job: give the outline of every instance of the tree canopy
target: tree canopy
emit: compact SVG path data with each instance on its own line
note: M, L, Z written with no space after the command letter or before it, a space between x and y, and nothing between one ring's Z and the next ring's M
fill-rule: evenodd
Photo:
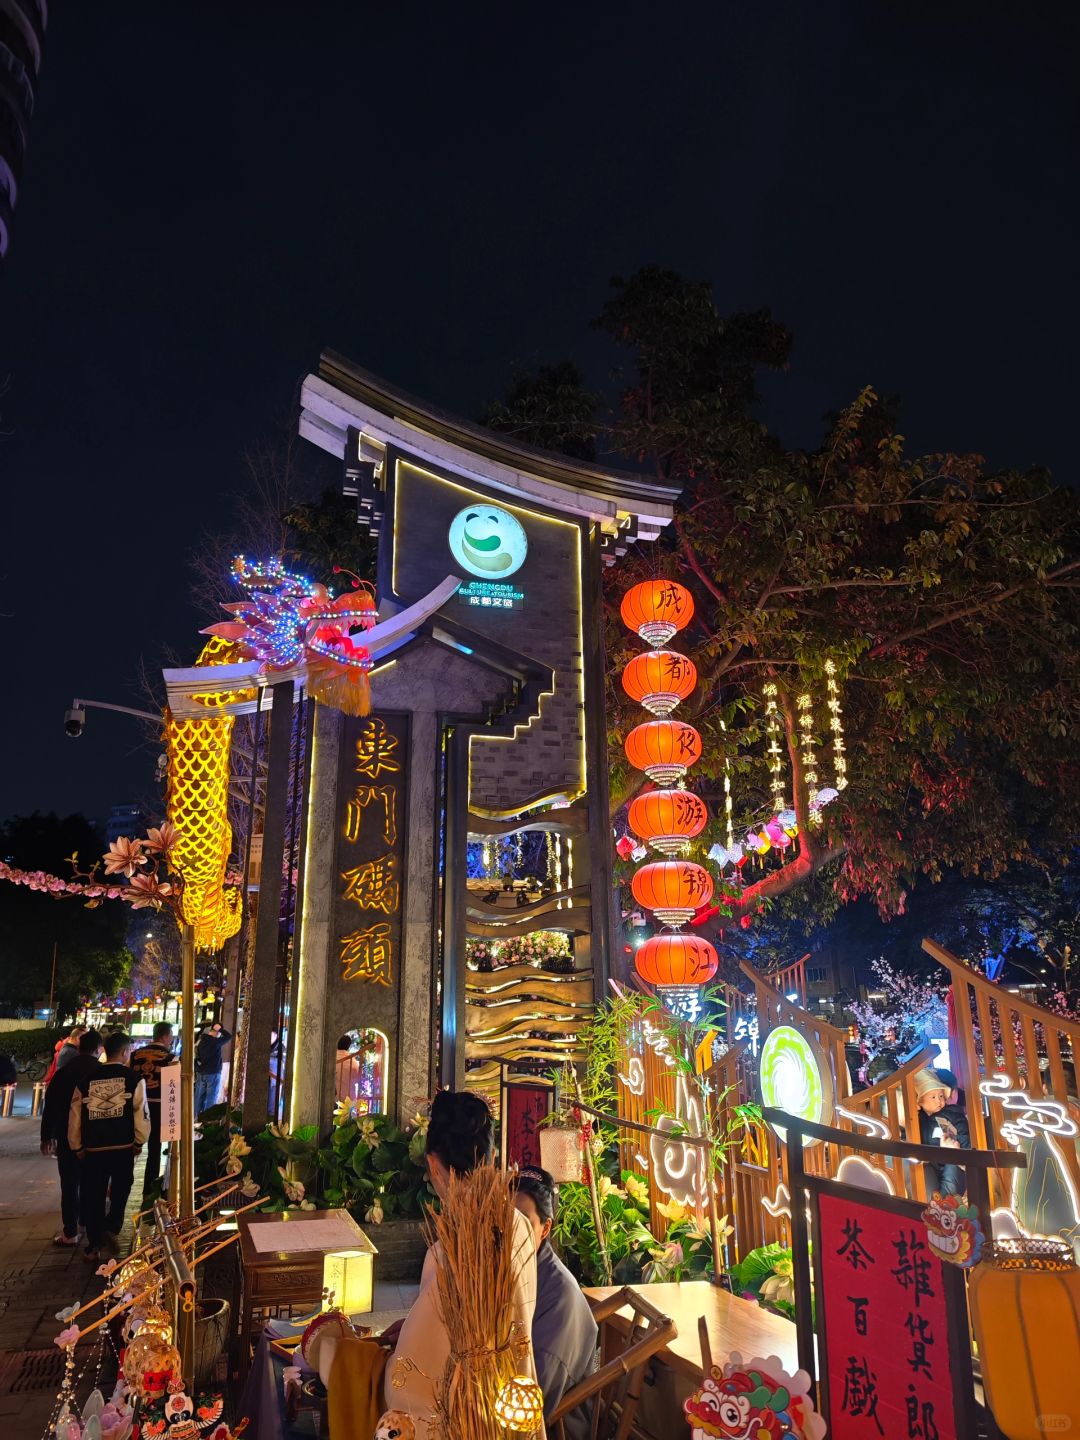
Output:
M702 732L705 753L687 779L720 812L725 764L729 765L739 840L746 827L772 818L762 686L774 684L786 749L783 784L798 821L798 839L780 856L744 866L728 910L741 918L779 900L826 914L839 903L869 896L884 917L903 912L912 885L948 872L993 879L1017 864L1059 868L1076 842L1080 787L1080 654L1077 598L1080 585L1080 506L1043 468L996 469L974 454L908 455L896 412L869 385L827 421L817 449L789 450L759 420L757 375L786 367L792 338L766 311L722 317L707 286L652 267L616 281L596 323L622 351L618 398L608 412L596 409L597 449L683 485L674 523L656 545L636 547L608 573L611 748L614 804L624 804L642 778L622 761L621 738L644 717L617 683L623 662L642 647L617 619L620 597L634 581L661 573L681 580L695 595L696 619L671 645L691 655L700 671L697 691L678 711ZM825 689L826 662L835 666L848 756L848 786L815 816L798 724L798 697L811 694L819 787L832 783ZM488 422L528 438L529 390L520 377ZM543 387L545 439L557 434L550 381ZM566 408L568 429L580 446L581 396ZM707 838L723 838L716 819Z
M49 997L53 949L57 945L56 1002L60 1015L71 1014L81 997L115 993L126 977L133 959L125 943L131 915L126 904L103 902L91 908L73 898L57 898L19 886L0 883L0 1003L13 1008L26 1007ZM82 815L64 817L36 814L8 819L0 828L0 855L14 867L66 877L71 873L67 858L78 852L80 863L87 868L103 849L102 841Z

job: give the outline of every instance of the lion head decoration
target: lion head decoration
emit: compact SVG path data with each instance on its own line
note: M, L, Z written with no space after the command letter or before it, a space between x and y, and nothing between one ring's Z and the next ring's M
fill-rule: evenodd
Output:
M979 1259L984 1241L977 1211L965 1195L945 1195L935 1192L921 1217L927 1227L928 1243L934 1254L943 1262L966 1268L974 1266Z

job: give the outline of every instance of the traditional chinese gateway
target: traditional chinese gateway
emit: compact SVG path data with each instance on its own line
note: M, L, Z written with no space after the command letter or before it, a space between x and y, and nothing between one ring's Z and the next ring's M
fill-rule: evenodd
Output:
M363 1027L381 1032L388 1042L385 1108L405 1115L440 1082L497 1088L500 1063L549 1065L574 1047L578 1025L609 974L612 929L601 573L630 543L653 540L672 517L674 488L531 449L437 412L329 352L303 386L300 434L343 460L345 492L356 497L357 518L378 540L377 596L381 621L417 608L423 617L374 660L372 715L360 718L317 706L311 754L291 1116L293 1125L323 1120L335 1097L335 1041L339 1034ZM516 942L537 934L566 945L566 960L557 972L521 962L486 971L466 966L469 942ZM538 839L552 859L544 882L469 874L469 849L487 854L512 835L519 846Z

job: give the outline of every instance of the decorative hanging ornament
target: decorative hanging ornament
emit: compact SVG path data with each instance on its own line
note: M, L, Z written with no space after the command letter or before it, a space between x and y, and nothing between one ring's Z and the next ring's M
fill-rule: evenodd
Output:
M679 653L668 650L653 650L635 656L623 670L622 683L625 693L656 717L668 716L679 703L690 695L697 682L697 669L692 661Z
M726 846L729 853L735 849L733 821L733 804L731 778L731 755L725 754L723 779L726 837ZM721 718L720 726L725 735L727 731L726 723Z
M689 767L700 759L702 748L701 736L693 726L670 720L654 720L635 727L626 737L624 747L628 759L635 768L644 771L657 785L666 786L680 779Z
M716 973L719 963L717 951L709 942L699 937L677 933L656 935L645 941L635 954L634 961L638 975L649 984L659 988L676 987L697 987L707 983Z
M680 789L664 789L644 792L633 800L628 810L628 823L635 834L661 854L670 855L685 854L690 841L703 830L708 818L708 812L704 801L694 793Z
M637 871L632 879L632 894L642 907L653 912L661 922L677 927L687 922L699 908L710 900L713 892L713 882L707 871L697 864L681 860L650 863Z
M656 579L635 585L624 595L620 610L621 618L629 629L639 634L651 647L662 647L676 633L688 624L694 613L693 597L687 589L676 581Z

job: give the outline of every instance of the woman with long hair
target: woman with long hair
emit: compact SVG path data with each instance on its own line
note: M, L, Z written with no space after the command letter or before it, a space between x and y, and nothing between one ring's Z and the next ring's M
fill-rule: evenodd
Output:
M452 1350L440 1304L438 1276L441 1247L437 1245L428 1251L423 1267L419 1295L402 1323L393 1354L388 1359L384 1379L385 1405L406 1413L413 1419L416 1440L426 1440L435 1425L435 1405ZM468 1092L440 1092L433 1101L426 1141L426 1159L429 1178L439 1198L445 1200L452 1175L463 1176L491 1159L493 1144L493 1121L485 1101ZM514 1211L511 1243L514 1271L513 1318L527 1342L531 1333L537 1282L535 1243L531 1227L522 1213ZM485 1285L485 1275L476 1273L476 1286ZM524 1368L531 1375L531 1356Z

